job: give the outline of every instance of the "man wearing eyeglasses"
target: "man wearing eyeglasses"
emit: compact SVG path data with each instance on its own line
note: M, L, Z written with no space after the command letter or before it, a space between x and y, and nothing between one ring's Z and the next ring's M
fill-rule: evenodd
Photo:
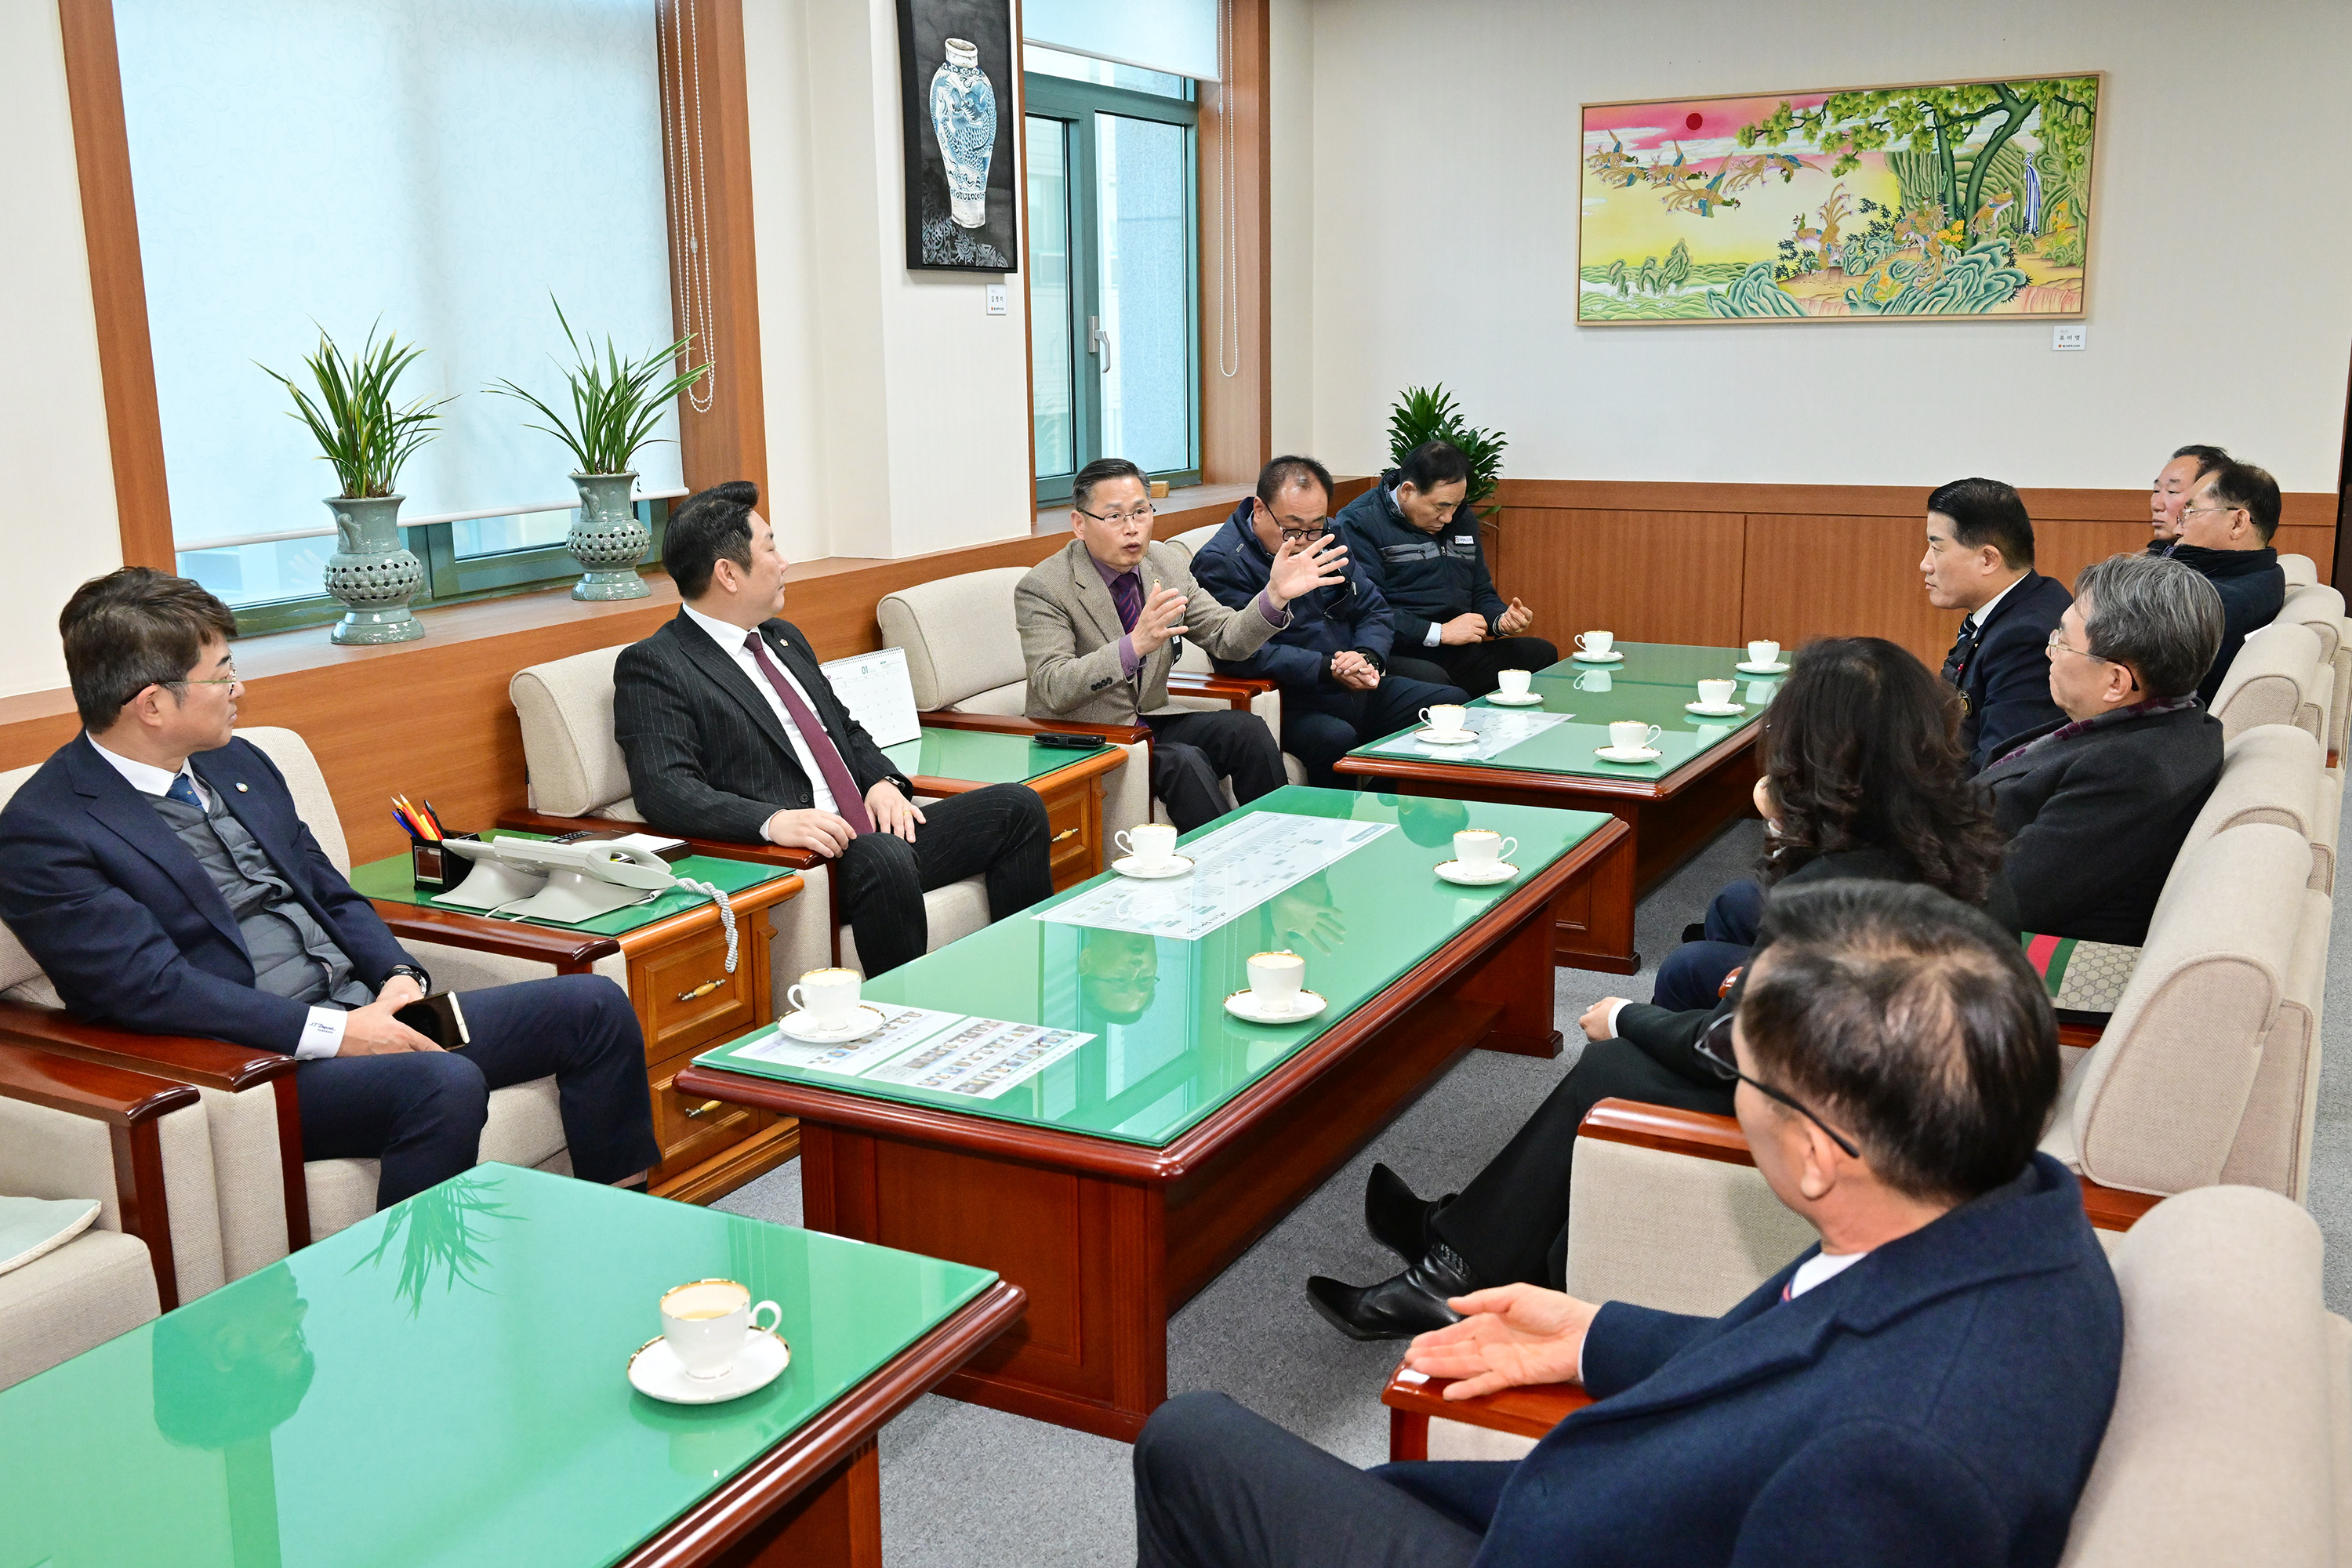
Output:
M1461 688L1391 674L1385 668L1393 640L1390 610L1360 565L1349 563L1340 583L1292 601L1289 623L1247 658L1216 660L1219 673L1273 679L1282 693L1282 748L1305 764L1309 784L1327 788L1349 787L1332 765L1354 747L1407 727L1431 704L1461 704L1468 700ZM1229 608L1244 608L1267 587L1276 554L1284 547L1312 548L1328 538L1331 481L1328 469L1310 457L1284 456L1268 462L1259 475L1255 494L1241 502L1225 525L1194 557L1192 569L1201 584Z
M2179 538L2167 553L2206 577L2220 594L2224 612L2224 628L2219 649L2198 688L2199 700L2210 706L2247 635L2274 622L2283 608L2286 583L2272 542L2282 511L2279 486L2268 472L2252 465L2226 460L2201 476L2180 515Z
M2179 562L2144 555L2116 555L2084 569L2047 648L2049 693L2066 718L2027 735L1978 775L1991 795L1997 823L2012 837L2003 862L2025 930L2135 947L2144 942L2153 909L2189 828L2221 775L2224 728L2200 702L2196 689L2221 640L2225 616L2214 584Z
M1461 1321L1414 1339L1405 1363L1463 1400L1524 1384L1577 1382L1594 1396L1517 1461L1392 1464L1362 1472L1213 1392L1181 1395L1154 1413L1134 1450L1139 1564L1150 1568L1394 1563L1528 1568L1551 1563L2052 1565L2059 1561L2116 1399L2125 1329L2119 1294L2071 1172L2036 1146L2061 1085L2054 1016L2017 942L1978 911L1919 885L1837 880L1793 890L1768 910L1739 1005L1704 1041L1755 1166L1774 1196L1821 1237L1728 1311L1709 1319L1513 1283L1455 1299Z
M1142 471L1124 458L1100 458L1081 468L1073 481L1073 542L1030 572L1015 588L1015 615L1025 659L1029 716L1102 724L1144 724L1153 731L1151 789L1180 832L1192 830L1228 810L1219 780L1230 778L1235 802L1244 805L1286 783L1276 737L1255 714L1229 709L1196 711L1171 700L1166 684L1184 636L1192 636L1213 659L1246 659L1291 621L1290 602L1344 581L1347 555L1334 539L1300 546L1285 542L1276 553L1264 588L1244 608L1227 608L1196 582L1181 550L1152 541L1154 513Z

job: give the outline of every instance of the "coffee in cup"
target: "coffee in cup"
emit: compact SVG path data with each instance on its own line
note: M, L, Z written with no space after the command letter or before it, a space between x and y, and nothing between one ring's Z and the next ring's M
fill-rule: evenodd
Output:
M1488 830L1470 829L1454 833L1453 840L1455 858L1460 864L1470 869L1482 870L1493 867L1515 850L1517 840Z
M1133 859L1140 870L1155 870L1164 868L1173 858L1178 830L1167 824L1146 823L1115 835L1115 843Z
M1749 640L1746 645L1749 662L1754 665L1766 666L1779 663L1780 645L1775 641L1764 639Z
M835 967L808 971L787 993L787 1005L807 1012L821 1027L845 1026L851 1020L860 997L861 977L856 970Z
M1429 728L1439 734L1451 735L1461 733L1465 726L1466 710L1463 705L1441 704L1423 709L1420 716Z
M1696 682L1700 702L1705 706L1719 708L1731 705L1737 684L1736 680L1727 679L1703 679Z
M1611 722L1609 731L1612 749L1628 752L1648 749L1663 731L1658 726L1645 724L1638 720Z
M1497 689L1503 695L1516 698L1526 695L1530 689L1532 672L1523 669L1504 669L1496 672Z
M701 1379L717 1378L730 1371L761 1310L775 1314L766 1329L772 1332L781 1324L781 1308L771 1300L751 1306L749 1288L729 1279L703 1279L675 1287L661 1297L659 1309L664 1338L689 1375Z
M1580 634L1575 639L1576 645L1580 650L1595 657L1606 656L1611 650L1613 643L1613 632L1600 630Z
M1287 949L1255 953L1245 963L1252 997L1273 1008L1287 1008L1295 1004L1304 983L1304 959Z

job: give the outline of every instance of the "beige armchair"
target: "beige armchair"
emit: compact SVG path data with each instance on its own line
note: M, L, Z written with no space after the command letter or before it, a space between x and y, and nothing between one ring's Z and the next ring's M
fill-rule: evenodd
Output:
M303 1161L292 1057L210 1040L138 1033L89 1025L65 1013L55 989L13 934L0 926L0 1037L192 1086L201 1096L211 1152L223 1272L236 1279L373 1212L378 1162L369 1160ZM594 969L624 984L617 944L519 925L494 940L463 937L454 946L431 910L387 912L387 923L443 987L469 990L552 974L557 963L604 948ZM570 1173L553 1079L549 1079L493 1091L480 1147L483 1159ZM349 872L349 853L338 814L315 759L299 735L284 729L257 728L237 732L267 753L283 774L303 820L336 869ZM5 804L33 769L0 773L0 804Z
M2294 724L2325 744L2327 733L2326 719L2330 694L2323 683L2319 637L2305 626L2277 622L2249 634L2215 693L2212 710L2222 721L2226 735L2232 738L2259 724ZM2324 672L2332 686L2333 668Z
M613 711L614 669L622 648L615 646L525 668L514 675L509 689L523 733L530 810L502 816L499 826L551 832L644 823L631 793L625 757L614 738ZM790 867L803 876L807 890L772 911L771 971L776 1016L789 1012L784 994L803 973L838 963L858 967L854 936L838 915L838 893L827 861L809 851L692 837L689 842L697 854ZM984 880L973 877L924 895L931 950L986 925L988 914Z
M2307 627L2319 640L2319 660L2329 672L2329 696L2324 741L2331 768L2340 770L2347 748L2347 727L2352 717L2352 637L2347 639L2344 596L2334 587L2315 584L2290 589L2277 620Z
M2315 584L2318 581L2316 566L2312 558L2297 553L2283 553L2277 558L2290 593L2302 586Z
M205 1109L195 1089L138 1073L0 1044L0 1193L19 1197L95 1200L100 1212L90 1227L58 1247L0 1276L0 1388L5 1388L222 1284L221 1251Z

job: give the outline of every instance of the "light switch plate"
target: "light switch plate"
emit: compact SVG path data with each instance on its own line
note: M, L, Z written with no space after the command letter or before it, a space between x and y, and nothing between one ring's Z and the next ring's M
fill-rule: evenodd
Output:
M993 316L1003 316L1008 312L1007 287L1003 283L985 285L984 301L985 313Z
M2086 325L2082 323L2066 323L2053 326L2053 352L2086 351Z

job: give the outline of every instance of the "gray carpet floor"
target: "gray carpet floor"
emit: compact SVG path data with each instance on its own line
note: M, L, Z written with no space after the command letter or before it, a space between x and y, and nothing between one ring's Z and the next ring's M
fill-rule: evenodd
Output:
M1396 1265L1362 1230L1360 1198L1371 1163L1384 1160L1426 1194L1458 1189L1515 1131L1530 1107L1575 1063L1582 1009L1604 994L1648 998L1654 971L1629 977L1556 970L1557 1018L1570 1048L1553 1062L1472 1052L1370 1145L1170 1321L1170 1392L1217 1389L1354 1464L1370 1465L1386 1458L1387 1422L1376 1393L1400 1353L1396 1344L1351 1342L1329 1329L1306 1304L1301 1282L1318 1272L1361 1283L1386 1277ZM1129 1447L938 1396L922 1399L883 1432L880 1447L885 1556L891 1568L1076 1568L1134 1562ZM2335 1048L2352 1008L2352 942L2332 947L2323 1036L2325 1060L2309 1205L2327 1237L2326 1294L2331 1310L2352 1312L2352 1053ZM1638 910L1638 948L1649 964L1672 948L1717 889L1751 868L1760 843L1759 823L1735 826L1644 900ZM715 1206L793 1225L802 1218L797 1162L742 1188Z

